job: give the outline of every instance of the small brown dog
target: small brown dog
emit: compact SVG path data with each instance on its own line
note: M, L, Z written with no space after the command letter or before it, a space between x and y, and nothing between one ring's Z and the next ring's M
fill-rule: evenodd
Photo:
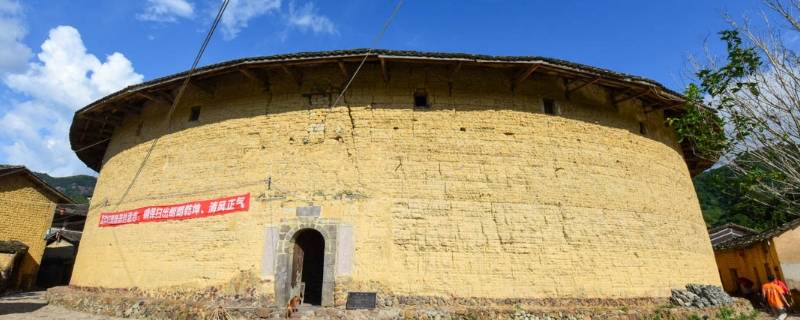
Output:
M298 307L300 303L300 299L299 296L294 296L294 297L290 299L287 305L287 311L286 309L287 318L291 318L293 314L294 313L298 311Z

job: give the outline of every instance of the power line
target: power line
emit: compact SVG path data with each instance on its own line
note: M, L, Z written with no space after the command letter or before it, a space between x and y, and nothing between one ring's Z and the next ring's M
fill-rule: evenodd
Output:
M168 126L171 125L171 121L170 121L178 102L182 96L185 89L189 82L191 77L200 61L214 32L217 27L226 8L228 6L229 0L225 0L221 6L215 19L200 48L193 62L192 66L186 76L172 104L167 117L168 121ZM110 140L111 138L104 139L74 151L77 153L85 150Z
M399 0L390 15L385 22L380 32L376 36L359 64L353 74L347 82L344 87L336 98L331 107L337 106L338 103L347 91L354 80L361 70L367 60L374 49L378 45L401 8L405 0ZM353 144L354 151L357 151L355 139L355 126L349 105L348 108L348 113L351 123L351 129L350 133ZM327 122L328 112L325 112L323 119L323 123ZM358 172L357 158L354 158L355 168Z
M374 39L371 45L353 74L332 105L332 106L336 106L339 101L346 92L351 84L354 80L362 68L365 63L367 59L374 49L378 44L393 21L403 4L405 0L399 0L394 9L388 18L385 22L383 28L379 33Z
M208 45L213 34L219 23L230 0L223 0L216 16L197 53L190 69L186 74L185 78L180 87L166 117L166 122L167 134L171 129L171 119L174 112L183 95L183 94L203 55ZM162 135L154 139L147 152L141 162L134 176L117 202L114 207L115 212L119 206L124 201L140 175L144 167ZM119 242L115 230L112 230L111 232L115 245L120 256L125 273L130 282L130 273L122 251L119 247Z
M200 48L197 53L190 69L187 73L183 82L171 106L166 118L167 124L167 133L171 128L171 119L174 112L183 95L183 94L203 55L208 45L211 38L221 19L224 12L228 5L230 0L224 0L220 7L215 19L202 43ZM138 178L162 135L154 139L138 168L133 178L126 188L124 192L115 206L115 210L125 199Z

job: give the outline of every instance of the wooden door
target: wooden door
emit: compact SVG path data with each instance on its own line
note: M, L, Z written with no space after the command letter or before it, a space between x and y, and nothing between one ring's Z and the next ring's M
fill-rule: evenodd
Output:
M302 278L303 265L304 261L304 252L302 247L295 242L294 247L293 256L291 286L293 289L297 287Z

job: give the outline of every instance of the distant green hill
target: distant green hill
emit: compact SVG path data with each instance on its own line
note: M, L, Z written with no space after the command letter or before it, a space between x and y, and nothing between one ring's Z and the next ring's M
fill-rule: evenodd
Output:
M63 177L52 177L45 173L34 173L40 178L78 203L88 203L88 198L92 196L97 179L94 177L86 175L79 175Z

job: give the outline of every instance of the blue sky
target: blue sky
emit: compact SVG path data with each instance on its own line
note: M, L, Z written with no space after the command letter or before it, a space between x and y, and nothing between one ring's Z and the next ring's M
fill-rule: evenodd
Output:
M0 59L0 157L0 163L24 164L35 170L60 175L91 173L71 152L66 136L73 112L87 103L127 85L188 69L221 0L180 0L106 1L0 0L0 31ZM714 1L610 1L431 1L407 0L380 44L380 48L510 55L536 55L554 57L651 78L679 91L687 84L687 56L702 53L704 42L709 41L712 49L719 50L716 33L727 27L723 13L738 19L744 15L757 16L765 8L758 0ZM369 47L394 5L395 1L355 0L351 1L293 0L234 0L200 65L248 56L295 52Z

